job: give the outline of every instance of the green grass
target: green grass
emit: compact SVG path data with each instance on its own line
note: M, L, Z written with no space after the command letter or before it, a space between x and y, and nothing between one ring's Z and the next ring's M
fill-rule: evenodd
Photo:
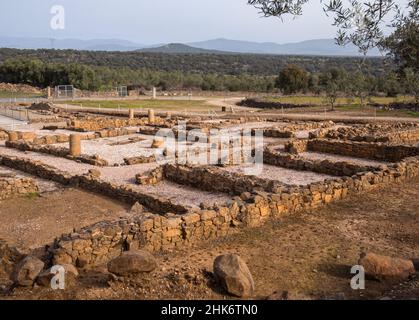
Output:
M39 193L37 192L31 192L33 193L29 193L25 194L26 198L30 199L30 200L40 197Z
M176 110L181 111L185 109L189 111L194 110L200 111L213 110L217 110L220 108L218 107L206 104L205 100L153 100L148 100L81 100L59 102L62 104L81 105L84 107L95 108L110 108L119 109L117 108L125 109L132 108L137 109Z

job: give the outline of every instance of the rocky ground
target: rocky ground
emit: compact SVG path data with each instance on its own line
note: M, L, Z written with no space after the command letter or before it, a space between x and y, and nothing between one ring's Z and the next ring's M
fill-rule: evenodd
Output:
M259 228L243 230L237 234L189 248L156 254L157 267L153 272L125 277L120 277L109 274L105 266L87 271L82 271L75 285L65 290L55 291L36 286L30 289L16 288L3 294L1 299L171 299L231 299L215 282L212 272L213 260L221 254L231 253L238 254L246 262L253 277L255 285L254 299L263 299L275 292L289 291L289 297L323 299L321 298L348 299L419 299L419 276L414 276L402 282L382 282L370 280L366 281L366 290L355 291L350 288L350 267L357 264L360 253L364 251L409 259L419 257L419 217L417 208L419 204L418 177L402 185L394 185L386 189L369 193L335 203L314 212L307 212L268 223Z

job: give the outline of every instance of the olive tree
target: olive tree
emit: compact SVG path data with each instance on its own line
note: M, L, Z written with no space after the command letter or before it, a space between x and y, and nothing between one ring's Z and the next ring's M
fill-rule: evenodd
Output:
M386 38L384 30L390 26L393 31L399 29L408 23L412 23L417 29L417 16L419 0L409 0L405 8L398 4L396 0L248 0L248 4L252 5L259 9L263 15L267 17L274 16L281 18L288 15L295 16L303 15L303 6L309 2L318 1L322 4L325 14L333 19L333 25L338 28L336 39L339 45L351 43L358 47L360 51L365 55L369 50L375 47L385 47L384 42Z

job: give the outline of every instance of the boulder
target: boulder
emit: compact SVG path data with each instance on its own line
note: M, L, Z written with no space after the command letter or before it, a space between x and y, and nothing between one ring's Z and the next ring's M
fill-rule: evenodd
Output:
M59 266L63 267L65 271L65 275L64 279L65 283L65 288L69 287L74 284L74 283L79 275L78 271L76 267L70 264L63 264ZM55 276L55 273L52 273L52 268L50 268L40 273L37 279L37 284L46 287L50 287L52 278Z
M17 284L21 286L32 286L38 276L44 268L44 262L37 258L32 256L27 256L21 261L17 264L14 272L12 280Z
M217 281L228 293L238 297L248 297L252 296L254 289L254 283L253 278L246 264L238 255L232 254L228 254L226 255L222 255L216 258L214 262L214 276Z
M123 253L118 257L112 260L108 264L108 271L119 276L127 276L133 274L153 271L157 267L157 263L153 255L146 251L140 250L134 251L128 251Z
M407 278L411 275L415 273L414 265L412 261L403 259L379 255L372 253L363 253L360 258L359 263L365 270L366 275L381 281L386 280L402 280Z

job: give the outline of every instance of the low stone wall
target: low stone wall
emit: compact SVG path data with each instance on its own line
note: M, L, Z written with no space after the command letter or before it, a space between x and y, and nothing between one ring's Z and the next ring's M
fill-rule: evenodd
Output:
M18 135L18 140L31 143L34 145L50 145L60 143L64 143L69 142L71 136L64 134L60 134L40 136L34 133L30 132L23 132L15 131ZM117 128L115 129L111 129L98 131L94 133L85 134L81 134L81 140L92 140L102 138L115 137L134 134L138 132L136 129ZM65 126L61 129L67 129ZM58 129L58 127L55 128Z
M370 166L364 166L344 161L315 160L302 158L296 154L285 153L273 150L265 149L264 152L264 163L271 165L278 166L290 169L302 171L311 171L323 174L326 174L334 176L352 176L361 172L365 172L378 170L378 167Z
M11 176L10 177L0 176L0 200L5 200L31 193L35 193L39 191L38 186L33 179L29 178L19 178Z
M132 157L128 158L124 158L124 161L126 165L132 165L148 163L156 162L156 158L153 154L153 156L147 156L149 157L144 156Z
M308 145L308 140L304 139L295 139L285 143L284 148L285 151L294 154L298 154L307 151Z
M14 148L23 151L29 151L39 153L43 153L59 157L92 165L97 166L103 167L109 165L106 160L101 158L97 155L92 155L94 156L87 155L73 156L69 154L69 150L68 148L52 146L53 145L34 145L34 144L22 141L6 141L6 147L10 148Z
M0 130L0 141L5 140L9 139L8 138L8 132L6 131Z
M76 131L98 131L111 128L119 128L133 126L143 126L148 125L148 118L145 117L136 119L107 118L105 117L95 117L95 118L83 120L71 120L69 124L70 129ZM164 120L160 118L156 117L155 120L155 124L164 124Z
M279 192L282 188L282 184L278 182L263 179L253 176L246 176L242 174L231 172L229 172L215 166L187 166L171 164L168 164L163 167L164 177L179 184L188 185L202 190L219 192L236 195L240 195L244 192L262 191L271 192Z
M32 174L33 175L60 183L64 185L69 185L81 188L90 191L102 194L118 200L125 201L132 204L138 202L153 212L162 213L166 213L170 212L180 214L187 212L186 208L180 205L174 204L167 199L146 194L134 190L134 186L124 184L120 185L104 181L97 177L91 174L79 175L73 175L67 172L59 170L57 168L44 164L39 161L34 161L17 157L6 156L0 155L0 164L8 167Z
M135 178L138 185L154 185L162 181L163 179L163 167L157 167L157 168L141 174L137 174Z
M307 148L311 151L325 153L329 153L347 156L392 162L397 162L405 158L419 155L419 148L417 147L401 145L390 145L379 143L356 142L350 141L331 140L321 139L308 140Z
M122 219L111 222L102 222L56 239L52 252L55 263L71 263L83 267L102 264L119 255L122 251L132 248L144 248L150 251L163 250L224 236L236 232L238 227L255 227L261 225L267 220L306 209L312 209L346 197L350 194L355 194L386 186L390 183L400 182L419 174L419 157L406 159L393 167L378 171L358 174L352 177L348 177L316 183L302 187L289 187L276 194L262 192L244 193L240 197L223 206L216 207L211 210L197 210L181 216L162 216L145 213L129 219Z
M323 136L317 136L317 138L325 138L342 140L346 140L370 142L396 143L400 144L407 143L414 143L419 141L419 124L415 123L399 123L395 124L375 124L357 125L349 127L343 127L323 133Z
M295 136L294 132L281 129L265 129L264 131L263 129L263 134L265 137L280 138L294 138Z

